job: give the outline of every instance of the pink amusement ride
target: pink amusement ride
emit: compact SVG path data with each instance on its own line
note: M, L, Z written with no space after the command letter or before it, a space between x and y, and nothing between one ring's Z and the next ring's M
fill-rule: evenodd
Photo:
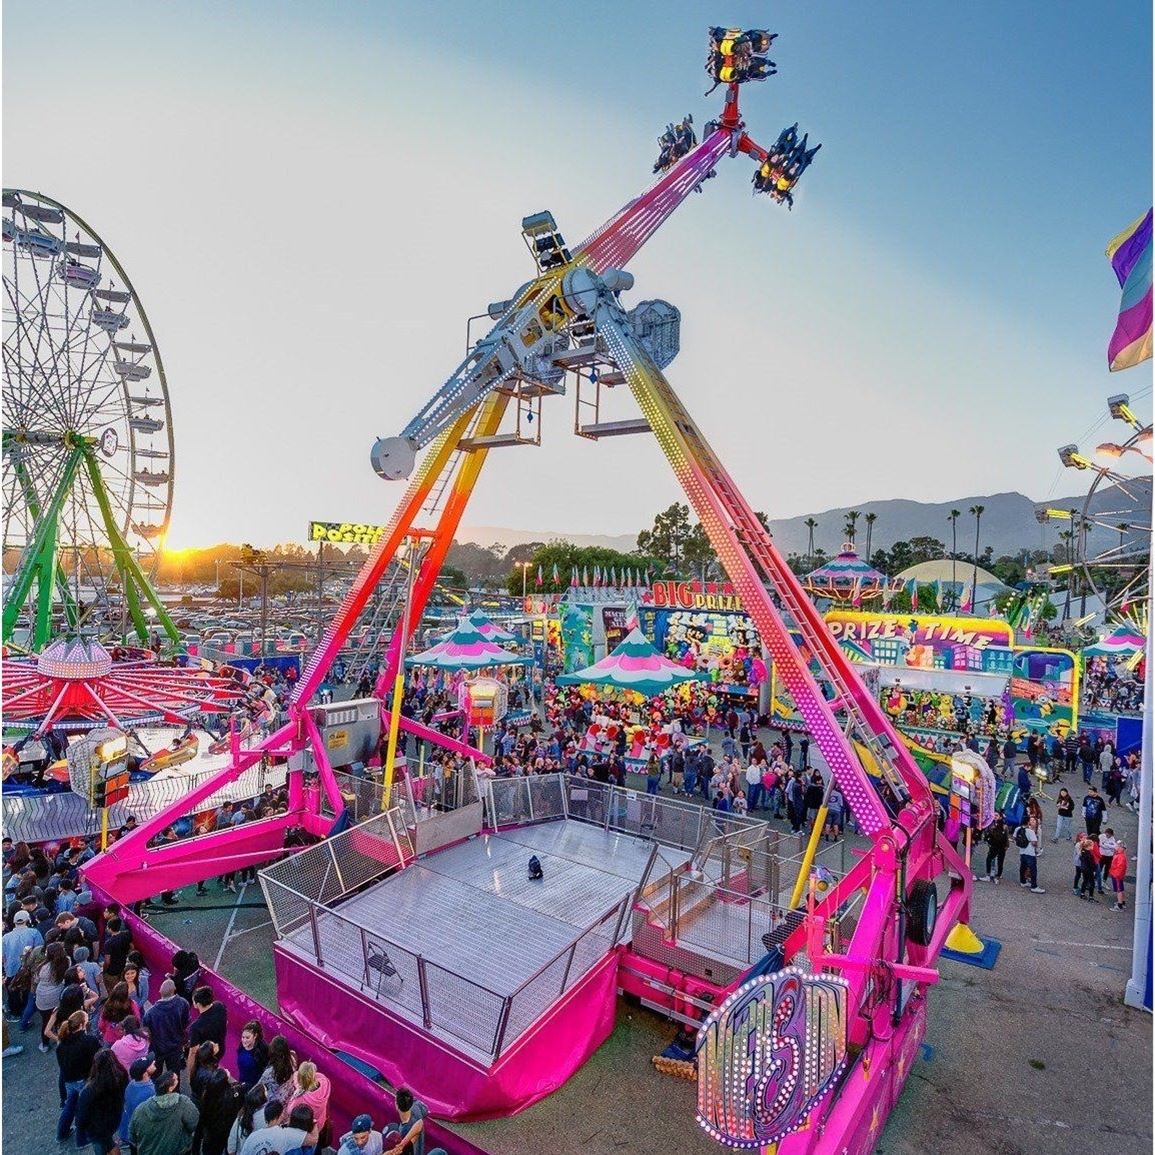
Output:
M754 189L786 204L814 152L792 126L767 151L748 136L739 111L740 85L773 74L768 32L713 28L707 70L727 90L722 113L696 142L689 117L662 136L657 180L576 247L567 245L548 211L524 218L521 229L536 266L532 279L488 310L494 325L402 432L373 446L372 466L386 480L410 479L396 512L296 684L287 724L90 864L89 879L127 903L219 873L282 857L285 828L298 825L326 839L261 873L279 935L275 950L281 1011L321 1041L410 1084L443 1118L486 1118L516 1111L558 1087L612 1031L616 992L626 990L696 1031L699 1124L725 1144L786 1154L871 1152L919 1052L938 957L952 926L968 920L971 872L936 827L938 808L917 763L843 653L753 510L662 373L677 351L678 311L663 301L645 301L628 311L619 298L634 285L625 265L724 158L743 154L755 160ZM787 838L750 819L716 819L708 810L564 777L478 780L478 795L453 811L424 817L392 810L347 829L334 728L350 729L367 705L379 733L387 798L399 726L488 763L482 754L399 715L404 646L416 627L490 450L539 442L542 400L568 390L576 396L576 433L589 438L651 434L658 441L870 847L842 872L782 848ZM374 700L316 707L315 694L396 556L411 563ZM151 848L149 840L263 759L288 763L289 813ZM633 396L641 416L609 421L602 410L621 385ZM305 869L311 856L324 855L328 871ZM543 869L525 879L526 853Z

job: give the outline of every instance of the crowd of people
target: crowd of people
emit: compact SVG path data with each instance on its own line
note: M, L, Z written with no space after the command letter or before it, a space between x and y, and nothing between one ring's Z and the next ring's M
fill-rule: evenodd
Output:
M1092 659L1085 670L1081 686L1083 709L1119 714L1138 714L1143 710L1145 680L1139 670L1120 669L1117 663L1108 659Z
M1084 901L1094 902L1110 888L1113 912L1126 910L1125 881L1129 864L1126 844L1113 827L1103 825L1110 806L1137 811L1139 803L1139 761L1136 753L1120 759L1110 742L1071 735L1055 755L1051 770L1058 780L1064 771L1081 772L1086 790L1080 803L1068 787L1060 785L1055 800L1055 824L1050 843L1072 843L1074 873L1071 892ZM1039 768L1035 761L1016 762L1013 744L1008 744L1004 761L999 767L1004 777L1013 780L1019 791L1018 822L1013 827L1002 810L982 833L986 861L980 874L976 852L974 880L1001 884L1007 852L1013 844L1019 853L1019 884L1034 893L1045 893L1038 881L1038 859L1045 849L1044 813L1034 786ZM1075 833L1076 807L1086 830ZM1101 777L1102 793L1093 780L1096 770Z
M330 1082L313 1061L298 1056L280 1034L266 1040L259 1021L245 1022L234 1054L228 1055L228 1009L217 998L194 951L177 950L165 975L152 975L135 943L119 903L97 904L78 871L86 853L71 845L51 859L43 849L3 840L5 907L2 947L5 1001L4 1058L14 1058L25 1051L25 1044L10 1042L11 1026L38 1033L40 1053L54 1052L59 1106L55 1139L93 1149L94 1155L309 1155L335 1147L343 1155L437 1155L425 1147L425 1106L403 1087L395 1095L398 1120L379 1129L369 1114L358 1114L347 1131L338 1134L329 1117Z

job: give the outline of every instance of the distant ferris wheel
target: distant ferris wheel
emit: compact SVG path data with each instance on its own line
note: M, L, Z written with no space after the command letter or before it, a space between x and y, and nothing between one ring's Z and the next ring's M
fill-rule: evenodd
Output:
M121 264L101 238L68 207L40 193L6 188L3 193L4 301L3 545L5 574L4 639L8 643L23 625L33 646L39 649L57 630L84 627L110 634L129 618L137 634L148 634L145 610L148 600L167 631L170 625L144 577L167 530L171 511L175 464L170 398L162 362L145 310Z
M1098 601L1107 621L1128 621L1146 633L1151 592L1149 580L1152 531L1152 424L1141 421L1130 408L1130 398L1123 393L1107 399L1110 416L1125 423L1129 431L1127 438L1097 444L1091 457L1082 455L1075 444L1059 449L1061 463L1094 474L1081 511L1070 511L1075 564L1071 567L1080 573L1085 590Z

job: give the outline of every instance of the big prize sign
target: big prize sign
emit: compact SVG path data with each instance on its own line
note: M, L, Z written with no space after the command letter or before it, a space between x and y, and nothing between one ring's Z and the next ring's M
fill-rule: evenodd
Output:
M812 975L791 967L741 985L707 1018L699 1033L697 1044L698 1072L697 1120L715 1140L734 1148L753 1149L771 1145L804 1125L815 1106L832 1090L847 1063L848 1026L847 1021L848 983L831 975Z

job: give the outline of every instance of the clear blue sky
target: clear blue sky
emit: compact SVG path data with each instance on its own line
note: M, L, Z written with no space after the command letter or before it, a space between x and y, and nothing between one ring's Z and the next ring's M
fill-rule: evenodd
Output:
M373 477L366 458L373 436L398 431L460 359L465 319L531 275L517 229L522 215L548 206L575 243L649 182L657 132L689 110L699 126L718 110L720 92L705 100L705 25L712 21L775 29L778 75L742 94L749 130L764 141L795 120L823 145L790 213L750 196L750 164L733 161L656 236L632 267L641 297L666 296L684 311L683 352L668 373L756 506L778 517L898 495L932 500L1017 489L1039 499L1074 487L1056 479L1055 448L1090 427L1112 391L1149 392L1151 365L1110 376L1104 358L1120 296L1103 253L1106 241L1152 203L1152 7L1146 2L788 4L530 4L54 3L10 0L4 7L4 182L61 198L101 232L133 276L158 335L172 389L179 465L172 543L300 538L308 517L385 521L400 492ZM579 532L632 532L678 494L656 448L637 437L595 447L572 438L568 399L546 410L546 448L493 454L466 522Z

